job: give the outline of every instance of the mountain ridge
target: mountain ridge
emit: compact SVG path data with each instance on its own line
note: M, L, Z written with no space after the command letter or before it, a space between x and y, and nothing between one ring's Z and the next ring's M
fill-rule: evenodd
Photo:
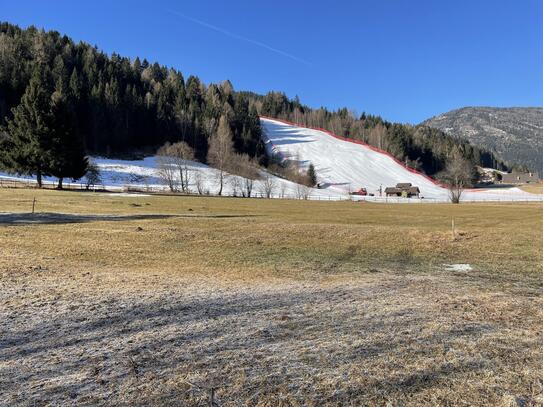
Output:
M510 162L514 162L522 164L528 168L543 173L543 107L532 106L526 107L501 107L479 106L467 106L437 115L420 124L438 129L456 137L466 139L472 143L483 147L495 152L499 156Z

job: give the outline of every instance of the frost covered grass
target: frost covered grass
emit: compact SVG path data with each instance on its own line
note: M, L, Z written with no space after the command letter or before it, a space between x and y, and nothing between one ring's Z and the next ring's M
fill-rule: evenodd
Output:
M0 344L0 405L205 405L212 387L220 406L381 405L537 405L542 402L543 328L543 206L535 204L482 205L384 205L350 202L320 202L191 197L139 196L16 189L0 191ZM467 263L474 269L467 274L449 270L443 265ZM37 200L35 216L28 214L34 196ZM451 233L451 219L455 217L455 239Z

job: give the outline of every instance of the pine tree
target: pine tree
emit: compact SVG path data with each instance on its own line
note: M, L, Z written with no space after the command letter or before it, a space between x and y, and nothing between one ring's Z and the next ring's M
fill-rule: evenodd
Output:
M307 177L309 182L312 187L316 185L317 183L317 176L314 165L311 163L310 162L307 173Z
M58 188L62 190L62 183L64 178L70 178L76 180L84 176L87 170L88 164L88 160L85 155L83 144L77 133L76 115L70 102L70 95L65 94L66 88L63 84L59 82L52 96L52 104L51 109L54 121L52 132L51 158L50 169L51 174L59 179Z
M36 67L19 105L12 110L13 117L7 120L6 134L7 138L2 149L1 159L4 166L9 170L19 174L36 175L38 186L42 187L42 177L50 174L52 138L52 128L54 124L53 116L51 112L50 84L48 68L41 64Z
M82 84L76 68L74 68L71 75L69 84L70 90L70 92L73 96L76 101L80 101L82 94Z

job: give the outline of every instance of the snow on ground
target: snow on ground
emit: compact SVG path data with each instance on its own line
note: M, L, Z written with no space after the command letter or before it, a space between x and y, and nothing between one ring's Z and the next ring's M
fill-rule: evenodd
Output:
M473 270L473 267L469 264L465 263L462 263L458 264L444 264L446 271L451 271L468 272Z
M274 184L272 196L276 198L302 198L331 200L348 199L394 202L425 202L448 201L448 190L437 184L434 180L406 168L390 156L364 145L336 138L325 132L288 124L276 120L261 118L263 137L268 153L282 160L298 160L302 168L307 168L311 162L315 166L321 189L304 187L261 170L262 178L270 177ZM167 187L158 175L156 157L152 156L139 160L117 160L97 157L93 158L100 170L103 186L111 190L166 191ZM464 191L463 201L543 201L543 196L528 193L516 188L495 188ZM201 163L192 161L188 163L190 177L189 190L193 193L198 193L197 178L201 180L200 184L203 191L213 195L219 192L218 170ZM387 198L379 196L379 189L394 186L400 182L409 182L420 188L423 199ZM222 194L228 196L236 195L241 197L242 177L229 175L225 182ZM256 180L253 189L252 196L265 196L264 180ZM376 195L364 197L349 196L349 191L354 191L362 187L366 188L368 193ZM0 179L32 180L33 178L0 173ZM84 188L86 182L84 178L71 186ZM44 182L55 183L56 179L52 177L45 177ZM65 180L65 185L69 184L69 180Z
M339 139L323 131L292 125L276 120L261 118L267 151L281 160L297 160L301 166L306 168L311 162L315 167L319 182L323 184L323 190L328 191L332 194L344 195L349 191L357 190L363 186L368 192L379 196L379 189L407 182L419 187L422 196L427 200L448 201L448 190L422 174L411 171L390 156L365 145ZM463 199L467 201L502 200L542 200L543 198L523 191L518 188L475 189L464 192Z
M104 185L110 186L143 187L153 190L160 189L167 189L157 172L156 157L146 157L145 159L137 161L115 160L96 158L95 162L99 167ZM194 193L198 192L197 183L198 176L201 180L202 188L206 193L213 194L219 193L220 185L218 179L218 170L202 163L191 161L186 163L189 169L189 190ZM275 197L297 197L301 192L297 184L265 172L261 171L262 180L255 180L252 195L259 196L265 195L263 178L270 177L273 181L274 186L271 194ZM221 194L229 196L236 195L241 196L241 189L245 178L239 176L228 174ZM307 191L311 196L326 199L330 194L333 199L338 195L312 188L311 188Z
M109 159L98 157L93 158L94 163L98 166L102 182L97 187L102 186L111 190L120 190L167 191L167 187L159 175L155 155L139 160L125 160ZM255 180L251 196L265 196L264 178L270 177L273 183L272 196L276 198L299 198L308 194L311 199L336 199L347 198L331 192L312 188L302 187L294 183L261 170L261 180ZM218 170L202 163L192 161L188 161L187 166L189 170L189 190L193 193L198 193L197 179L200 178L201 188L204 192L213 195L219 192ZM244 178L228 174L225 179L222 194L226 196L241 195ZM0 172L0 178L8 180L34 180L35 177L16 176ZM67 179L64 184L83 188L87 181L83 178L75 183L71 183ZM57 179L53 177L44 177L44 183L56 183Z

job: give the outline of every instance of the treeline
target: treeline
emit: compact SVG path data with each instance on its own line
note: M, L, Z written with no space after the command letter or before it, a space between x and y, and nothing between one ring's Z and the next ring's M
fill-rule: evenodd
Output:
M110 56L83 42L77 43L55 31L46 32L32 27L25 29L6 23L0 23L0 162L7 169L29 173L42 165L41 173L76 178L83 171L85 154L122 157L136 152L153 153L166 143L184 142L191 148L197 160L207 161L210 143L217 133L220 120L229 130L235 159L239 161L243 157L267 166L267 160L262 142L259 114L285 119L313 127L321 127L343 136L359 140L387 151L406 164L432 175L442 171L453 156L459 155L477 165L505 169L505 164L491 153L428 127L390 123L377 116L363 114L358 116L346 109L331 111L323 108L312 109L302 105L297 97L291 100L281 93L271 92L264 96L249 92L236 92L229 81L205 86L195 75L184 78L179 71L137 58L133 60L114 54ZM26 127L33 116L34 141L28 139L30 128ZM25 157L18 155L19 149L25 153ZM42 118L36 119L38 110Z
M283 93L271 92L264 96L260 96L253 93L244 94L252 100L260 114L291 121L312 127L324 128L338 135L361 141L388 152L409 166L433 175L445 169L448 162L455 156L459 155L476 165L506 170L506 164L491 152L473 145L466 140L461 140L446 134L439 130L424 126L414 126L387 122L380 117L363 113L359 116L345 108L334 111L330 111L324 108L312 109L301 104L298 98L289 99Z
M54 31L45 32L32 27L25 29L6 23L0 23L0 125L4 125L13 115L12 110L19 105L32 77L36 72L46 70L40 74L47 78L45 91L52 95L56 91L66 95L77 120L74 127L73 138L80 141L88 154L113 155L119 156L131 151L152 151L167 142L184 141L193 148L197 159L204 160L207 155L208 139L216 130L221 116L225 117L232 131L235 151L265 161L265 152L260 140L260 125L255 105L251 106L248 99L234 91L230 81L206 86L195 75L185 79L179 71L137 58L132 61L115 54L109 56L86 43L75 43L69 38Z

